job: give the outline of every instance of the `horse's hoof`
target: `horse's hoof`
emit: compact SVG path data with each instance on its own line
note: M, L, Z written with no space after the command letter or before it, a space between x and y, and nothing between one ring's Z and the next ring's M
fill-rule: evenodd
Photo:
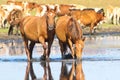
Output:
M70 53L66 55L63 57L66 59L73 59L72 55Z
M40 58L40 60L46 60L45 54L44 56L43 54Z
M50 58L46 58L46 61L49 62L50 60Z

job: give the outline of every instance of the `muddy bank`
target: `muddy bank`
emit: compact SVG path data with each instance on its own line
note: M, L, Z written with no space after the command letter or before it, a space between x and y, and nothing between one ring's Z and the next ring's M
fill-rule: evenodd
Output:
M119 35L120 33L120 26L117 26L113 27L106 27L102 28L104 27L101 28L101 27L97 29L96 28L96 33L92 36L97 35L95 36L100 35ZM21 39L21 38L20 34L19 36L14 35L8 36L7 33L0 33L0 41L8 40L12 40ZM83 30L83 34L85 35L89 35L89 27L88 27L84 29Z

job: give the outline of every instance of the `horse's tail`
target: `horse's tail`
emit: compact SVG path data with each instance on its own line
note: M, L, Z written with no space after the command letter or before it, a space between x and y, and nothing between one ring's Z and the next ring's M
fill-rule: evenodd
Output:
M67 27L68 31L69 35L70 34L72 38L76 40L76 39L80 39L81 35L80 28L78 23L77 20L76 20L72 17L71 17L68 22L68 29Z

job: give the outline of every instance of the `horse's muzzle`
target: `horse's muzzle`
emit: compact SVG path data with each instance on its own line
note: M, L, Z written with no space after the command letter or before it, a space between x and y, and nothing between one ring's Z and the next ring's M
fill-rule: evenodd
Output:
M48 26L48 30L53 30L54 28L54 26Z

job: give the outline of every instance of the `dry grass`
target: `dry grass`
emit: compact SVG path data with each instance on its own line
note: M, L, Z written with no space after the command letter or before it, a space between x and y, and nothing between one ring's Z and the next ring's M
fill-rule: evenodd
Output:
M88 7L101 7L105 8L109 5L117 6L120 7L120 0L15 0L18 1L26 1L35 2L43 4L77 4L84 5ZM6 2L8 0L0 0L1 5L2 4Z
M25 1L36 2L40 4L76 4L83 5L87 7L100 7L105 9L106 11L106 7L110 5L120 7L120 0L15 0L18 1ZM0 0L0 4L5 4L7 0Z

